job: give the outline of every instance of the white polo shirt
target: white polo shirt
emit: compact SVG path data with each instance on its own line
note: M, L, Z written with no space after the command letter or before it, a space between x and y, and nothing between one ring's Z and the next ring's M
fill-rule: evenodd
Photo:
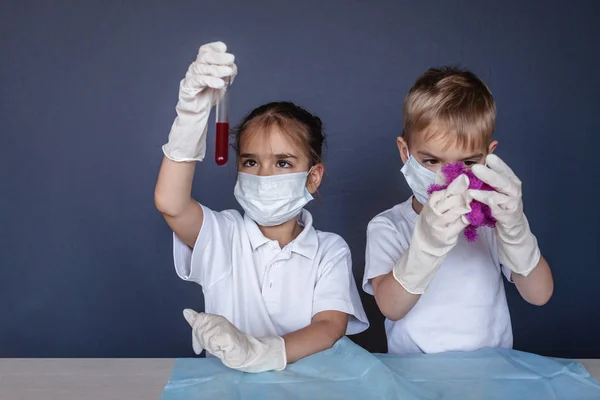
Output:
M311 214L304 209L299 216L299 222L304 228L297 238L281 249L277 241L268 239L263 235L254 221L235 210L216 212L202 206L205 217L193 251L174 234L174 258L176 271L182 279L195 282L202 286L205 300L205 312L224 316L240 330L254 337L281 336L308 326L315 314L328 310L342 311L350 316L346 334L356 334L368 328L368 321L363 309L353 275L350 251L345 241L336 234L318 231L313 228Z
M511 348L513 343L511 322L502 279L502 272L510 280L510 270L500 266L498 258L494 230L490 228L478 228L479 238L475 243L468 243L461 234L457 244L449 253L425 292L407 315L398 321L385 320L385 324L389 353L401 355L415 353L434 353L448 351L468 351L486 347ZM412 198L376 216L369 224L367 230L366 263L362 289L373 296L370 279L389 273L400 257L409 246L415 226L417 215L412 206Z

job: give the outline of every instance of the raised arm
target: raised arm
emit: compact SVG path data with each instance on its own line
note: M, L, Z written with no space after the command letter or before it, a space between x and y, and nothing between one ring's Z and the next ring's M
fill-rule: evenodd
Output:
M237 72L233 55L226 52L227 48L221 41L200 46L197 58L189 67L184 79L180 83L178 102L176 108L177 116L173 123L169 136L168 143L163 146L164 156L155 189L155 204L171 228L188 246L193 247L203 222L202 208L191 196L191 191L196 162L205 159L207 124L211 108L223 94L226 89L224 78L233 79Z

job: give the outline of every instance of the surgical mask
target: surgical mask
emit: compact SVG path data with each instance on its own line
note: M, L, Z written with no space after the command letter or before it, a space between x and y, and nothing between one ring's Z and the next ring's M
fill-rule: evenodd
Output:
M409 158L401 170L417 201L424 205L429 197L427 191L430 186L435 183L436 175L435 173L422 166L414 157L408 154Z
M258 224L264 226L276 226L288 221L299 214L305 205L314 198L307 190L306 185L309 172L294 173L266 176L260 176L239 172L234 191L234 196L247 215Z

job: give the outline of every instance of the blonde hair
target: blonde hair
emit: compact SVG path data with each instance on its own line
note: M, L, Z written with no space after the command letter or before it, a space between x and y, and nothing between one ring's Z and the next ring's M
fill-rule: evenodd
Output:
M472 148L486 146L491 140L494 130L496 114L496 108L494 99L489 89L482 80L469 70L447 66L437 68L431 68L418 78L409 91L404 101L403 108L403 131L402 135L408 144L415 134L426 134L425 140L442 137L448 141L448 145L455 143L461 146Z

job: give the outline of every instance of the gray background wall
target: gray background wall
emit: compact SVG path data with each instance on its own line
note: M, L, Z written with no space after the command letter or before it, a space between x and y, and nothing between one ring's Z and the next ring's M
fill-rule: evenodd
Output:
M357 280L362 277L366 223L377 213L405 199L411 193L402 179L395 138L400 132L402 98L415 78L429 66L450 63L468 66L488 83L498 103L498 153L514 168L524 182L526 212L557 280L555 295L542 309L527 305L510 286L508 292L517 349L558 356L600 357L600 280L597 148L600 144L597 123L599 102L598 51L600 5L592 1L366 1L217 1L2 1L0 16L0 356L49 357L170 357L191 355L190 330L180 314L183 307L203 308L201 288L177 279L172 263L170 231L153 206L153 189L165 141L175 113L178 84L201 43L223 39L236 56L240 72L232 90L232 121L237 121L247 112L264 102L290 99L322 117L328 134L327 173L320 199L310 206L319 229L340 233L352 246ZM235 177L234 163L220 169L210 159L197 168L195 196L215 209L238 207L232 194ZM370 331L352 338L371 351L386 351L382 320L371 297L363 297L372 325Z

